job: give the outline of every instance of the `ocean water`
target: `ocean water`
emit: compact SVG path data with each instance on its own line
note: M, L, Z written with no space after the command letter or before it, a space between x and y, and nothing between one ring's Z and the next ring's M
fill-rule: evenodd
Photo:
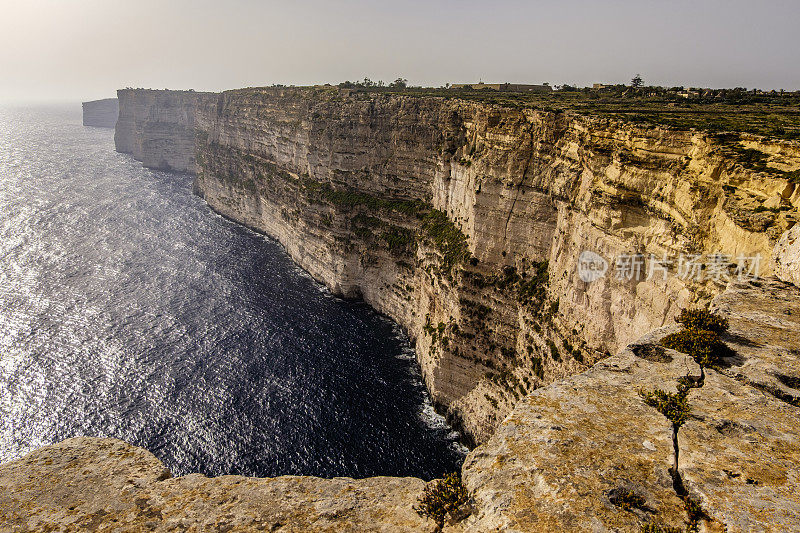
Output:
M27 108L0 108L0 462L16 458L38 447L78 435L116 437L151 450L176 476L192 472L262 476L289 474L332 476L412 475L430 479L457 468L464 456L456 435L432 410L408 340L397 327L362 304L336 299L292 263L279 244L215 215L191 190L191 176L145 169L128 156L114 152L113 130L81 126L80 105Z

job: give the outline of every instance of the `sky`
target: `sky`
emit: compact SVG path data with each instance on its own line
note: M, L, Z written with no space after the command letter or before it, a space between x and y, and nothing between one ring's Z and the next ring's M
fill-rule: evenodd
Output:
M773 88L800 90L800 0L527 0L409 0L301 0L286 1L220 0L0 0L0 101L80 101L114 96L117 88L134 87L210 90L277 84L302 85L368 78L390 81L403 76L413 85L441 86L447 83L498 82L569 84L583 86L596 82L624 83L640 72L647 84L674 86Z

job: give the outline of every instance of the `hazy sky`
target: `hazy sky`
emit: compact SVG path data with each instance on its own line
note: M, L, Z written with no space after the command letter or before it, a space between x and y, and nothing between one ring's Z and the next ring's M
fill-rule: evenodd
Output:
M312 84L365 78L391 80L402 75L412 83L439 86L448 82L495 81L586 85L595 82L626 82L639 71L649 84L800 89L800 0L547 0L421 1L311 0L277 1L135 0L0 0L0 100L83 100L113 96L119 87L184 88L211 90L271 84Z

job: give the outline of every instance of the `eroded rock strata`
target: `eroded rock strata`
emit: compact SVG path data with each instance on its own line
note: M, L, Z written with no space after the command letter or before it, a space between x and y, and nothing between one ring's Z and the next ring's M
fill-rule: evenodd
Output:
M445 523L444 531L582 532L601 531L639 532L646 525L662 528L649 531L684 531L691 522L685 498L697 503L700 512L693 520L700 531L795 531L800 519L800 350L796 333L800 328L800 288L775 279L733 284L713 301L712 308L730 320L730 330L723 338L733 352L717 370L706 368L704 385L689 392L689 418L676 434L667 419L643 401L641 389L673 389L678 377L699 377L700 369L692 358L657 344L674 326L654 331L587 371L536 390L519 402L487 443L470 452L461 473L473 496L470 516L458 523ZM23 458L0 465L0 529L7 531L436 531L436 524L414 512L425 482L414 478L325 479L291 476L263 479L226 476L211 479L197 474L174 478L151 453L113 439L76 438L38 450ZM684 495L675 490L675 450L679 451L677 465Z
M129 152L149 166L196 172L195 188L217 212L278 239L295 261L339 295L361 298L402 325L413 339L426 383L436 403L477 443L485 442L519 399L541 386L575 374L655 328L668 324L681 306L709 301L724 284L678 277L680 255L721 253L728 259L761 256L760 274L775 272L774 244L795 221L800 198L798 187L779 172L800 168L799 145L745 136L719 136L618 123L602 118L429 97L352 93L331 88L268 88L235 90L217 94L176 91L120 90L121 113L116 135L118 150ZM580 254L588 249L610 262L605 276L590 283L582 281L576 268ZM641 253L640 279L628 272L616 280L614 258ZM759 150L775 172L755 171L740 160L744 150ZM669 276L655 268L650 275L651 256L673 260Z
M161 91L127 89L118 91L120 109L115 132L115 143L117 151L131 154L146 166L155 169L194 173L196 166L195 143L198 102L205 98L214 97L209 93L200 93L192 91Z

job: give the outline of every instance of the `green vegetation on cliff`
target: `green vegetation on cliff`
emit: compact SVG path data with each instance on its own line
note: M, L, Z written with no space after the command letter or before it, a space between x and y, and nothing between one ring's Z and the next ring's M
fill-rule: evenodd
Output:
M668 419L672 423L674 428L680 428L686 421L691 411L687 398L689 390L685 383L679 383L677 393L671 393L658 389L651 391L642 391L641 395L647 405L655 408Z
M531 93L462 89L390 87L362 87L353 90L366 94L371 93L397 94L467 100L514 108L526 108L558 112L570 111L582 114L606 117L627 122L665 126L677 129L694 129L710 132L744 132L786 139L800 139L800 92L756 92L743 89L693 90L684 91L679 88L645 87L635 89L622 85L599 90L570 88L549 93Z
M437 250L440 256L439 267L442 272L450 273L454 266L470 258L466 235L453 223L445 213L420 200L381 197L342 186L336 187L328 183L322 183L310 178L303 178L299 182L312 202L326 202L343 212L359 211L354 220L367 216L372 220L367 224L355 224L363 231L371 233L375 230L382 230L379 234L382 240L393 253L400 254L415 252L419 244L429 244ZM417 221L419 229L417 235L410 229L391 224L379 218L387 210L410 217L407 222Z
M441 261L440 266L443 271L450 272L454 266L469 258L469 252L466 235L450 220L444 212L431 208L422 218L422 234L424 239L434 245L439 251L441 255Z
M727 330L729 324L725 318L714 315L706 309L684 309L676 320L685 326L682 331L667 336L660 342L664 346L688 354L702 367L712 367L718 365L723 357L731 351L719 338L719 334Z
M446 519L457 521L469 515L467 507L471 498L469 492L464 485L458 472L454 472L441 479L432 481L426 486L416 509L419 514L433 519L441 529Z
M418 200L383 198L349 188L335 188L329 184L316 181L307 177L303 181L303 187L310 192L315 192L330 203L340 209L348 211L358 207L362 207L377 211L387 209L409 215L416 215L427 207L425 203Z
M470 257L466 236L449 218L447 214L418 199L384 197L357 190L351 187L318 181L308 176L297 176L260 157L210 143L205 148L212 153L226 149L237 154L242 162L241 168L218 168L212 169L216 176L237 187L255 193L258 186L253 176L257 176L262 186L275 186L279 181L300 188L309 204L327 204L342 213L356 213L350 219L350 229L358 238L369 239L376 237L395 255L402 256L415 252L420 244L426 244L437 250L439 255L438 268L440 272L450 275L454 267ZM387 215L392 213L404 216L403 224L418 228L416 230L387 221ZM206 158L201 155L198 159L202 168L206 166ZM325 220L330 223L330 214Z

